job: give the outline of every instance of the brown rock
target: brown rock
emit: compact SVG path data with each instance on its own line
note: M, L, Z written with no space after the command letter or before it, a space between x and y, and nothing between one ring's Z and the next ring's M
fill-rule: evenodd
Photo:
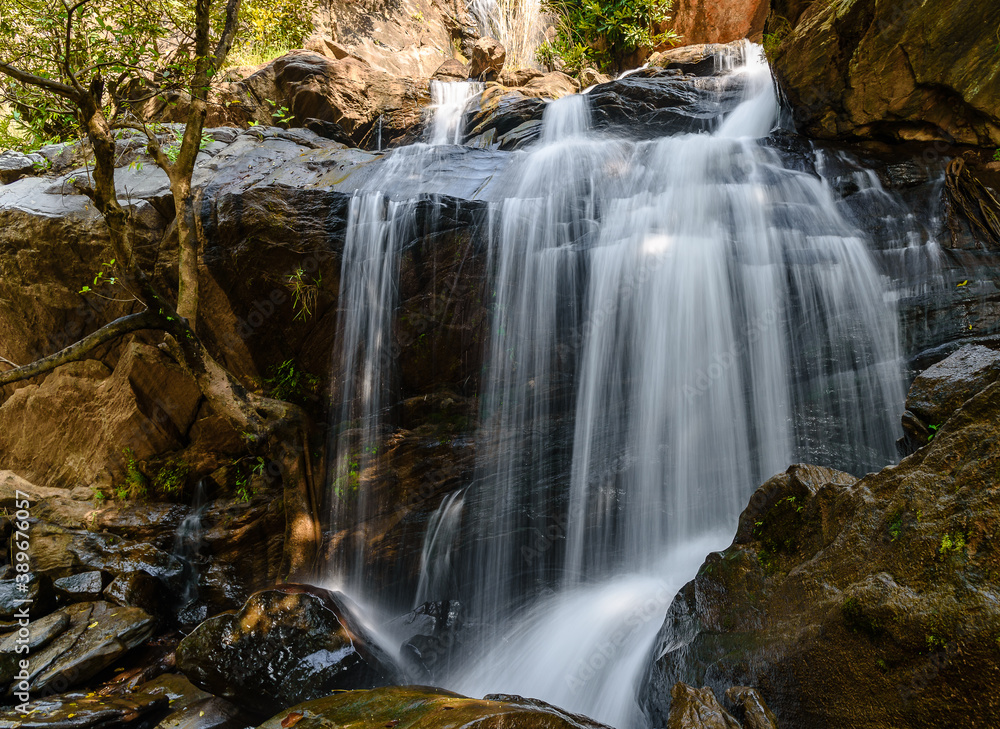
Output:
M751 687L735 686L728 688L724 695L728 701L738 707L743 729L778 729L777 719L773 712L769 709L758 691Z
M694 44L715 43L725 43L746 38L757 41L761 38L770 7L770 0L677 0L673 7L672 29L681 36L682 42Z
M527 68L522 69L510 70L504 70L500 75L498 79L501 84L508 87L520 87L525 85L534 79L543 76L542 72L535 69Z
M684 73L700 76L709 76L714 74L716 66L716 59L719 54L728 51L732 52L738 50L738 43L733 43L728 45L712 43L688 45L656 52L649 57L648 62L650 66L671 69L678 69Z
M916 3L882 3L875 0L855 0L839 3L813 3L773 54L773 67L793 108L799 128L813 136L828 139L850 137L953 142L996 148L1000 143L1000 74L995 70L996 29L1000 24L1000 5L990 0L932 0Z
M554 71L534 78L518 90L526 97L544 98L555 99L580 92L579 83L567 74L558 71Z
M710 687L697 689L678 681L671 690L672 703L669 716L666 723L666 729L740 729L740 724L721 706Z
M474 44L470 68L470 78L481 79L492 79L500 74L506 61L506 50L498 41L492 38L482 38Z
M592 68L586 68L579 75L580 82L583 87L587 87L603 83L609 83L612 79L609 75L603 74Z
M443 81L463 81L467 80L469 76L468 67L459 60L452 58L442 63L434 73L432 79Z

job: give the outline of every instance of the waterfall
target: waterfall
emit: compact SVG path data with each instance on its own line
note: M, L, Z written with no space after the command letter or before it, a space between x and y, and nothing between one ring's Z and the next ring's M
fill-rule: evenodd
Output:
M462 143L463 132L462 123L463 116L470 102L484 91L486 84L471 81L447 82L432 80L430 84L432 100L432 122L430 130L430 144L435 145L452 144L457 145Z
M457 599L474 631L465 638L453 671L436 679L462 694L519 693L544 699L622 729L643 725L634 690L670 601L709 552L729 544L740 512L757 485L797 460L863 473L894 460L896 425L905 395L894 296L875 268L865 235L844 215L826 176L791 169L764 140L778 124L780 105L761 50L748 44L738 53L720 57L718 94L741 93L739 105L700 132L637 142L592 131L587 95L576 95L547 104L537 145L509 156L496 187L506 193L492 202L486 289L492 325L486 349L475 479L464 491L447 496L427 523L416 602ZM356 528L336 550L353 589L363 589L365 527L386 505L360 485L381 467L375 448L384 441L393 375L391 341L401 243L414 207L365 190L353 198L341 277L339 401L334 482L336 525ZM419 145L396 152L389 170L408 170L399 186L419 175L435 146ZM454 140L454 104L440 102L432 139Z

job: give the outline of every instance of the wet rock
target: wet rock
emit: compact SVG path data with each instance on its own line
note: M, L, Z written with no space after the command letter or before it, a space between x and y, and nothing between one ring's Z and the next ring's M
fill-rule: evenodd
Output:
M481 80L496 78L502 71L506 60L506 50L498 41L492 38L480 38L473 47L468 77Z
M778 729L777 718L765 703L759 692L752 687L734 686L726 690L725 697L729 702L737 707L737 715L744 729Z
M64 600L73 602L84 601L94 601L99 597L104 587L103 574L96 570L76 574L54 580L53 586L57 596Z
M292 726L302 729L320 729L333 726L351 726L360 729L380 729L385 726L400 729L443 729L474 726L480 729L534 729L540 727L551 729L605 729L603 725L583 716L571 714L544 702L510 695L488 695L481 700L471 699L445 690L418 686L394 686L365 691L350 691L307 702L279 712L258 729L287 729Z
M177 651L177 666L195 685L258 713L265 714L342 689L366 688L398 682L402 675L387 654L381 650L352 612L352 608L341 595L316 588L287 585L254 594L238 613L221 615L207 620L181 642Z
M771 64L793 108L798 127L810 135L827 139L855 137L905 141L935 141L996 147L1000 144L1000 75L981 72L995 55L995 29L1000 23L1000 6L990 0L938 0L909 4L886 4L873 0L857 0L845 3L811 6L801 17L777 49Z
M111 665L152 635L156 623L147 613L135 608L124 608L103 602L73 604L59 611L69 621L62 631L46 644L29 653L30 676L29 680L31 692L36 695L44 691L63 691L86 682ZM0 686L11 682L17 669L16 662L1 661L0 666Z
M431 79L442 81L466 81L469 77L469 70L467 66L459 60L452 58L442 63L434 73Z
M60 611L38 619L29 623L23 631L16 631L5 636L0 642L0 653L7 654L22 654L26 651L23 647L18 652L18 646L25 646L28 653L34 652L44 647L69 627L70 623L69 616L64 612Z
M969 399L1000 377L1000 352L983 346L969 345L963 347L945 359L920 373L914 380L907 395L906 409L921 422L938 428ZM921 432L910 432L915 436L925 436L926 426Z
M1000 563L991 543L1000 524L1000 504L994 496L1000 458L1000 382L994 381L966 400L943 424L931 441L900 463L853 482L799 467L768 482L754 496L740 520L738 535L728 550L708 556L695 579L682 589L668 611L643 696L655 725L669 713L669 689L678 681L716 687L755 685L784 725L828 729L851 725L932 727L952 724L986 729L1000 724L1000 700L992 688L1000 678L996 639L1000 631L1000 590L996 578Z
M33 701L28 704L29 712L25 714L14 709L0 712L0 729L118 729L123 727L146 726L145 722L136 723L142 718L148 718L153 714L167 707L167 696L136 693L118 696L103 696L90 693L67 693Z
M215 697L197 688L182 675L169 673L162 675L151 681L139 685L134 689L138 693L167 696L170 713L156 725L157 729L241 729L247 725L247 720L240 721L240 713L238 707L222 698Z
M0 154L0 184L8 184L19 179L36 173L38 167L42 166L45 162L44 158L37 154L28 155L14 151L7 151Z
M163 615L169 605L168 597L165 593L162 582L144 571L140 570L123 573L115 578L107 587L104 592L106 599L119 605L140 608L150 615Z
M740 729L740 724L721 706L710 687L698 689L678 681L671 690L672 702L669 716L666 723L666 729Z
M737 43L726 45L715 43L703 43L673 48L653 53L647 61L650 66L666 69L675 69L687 74L698 76L710 76L716 73L718 64L717 59L720 55L728 53L733 54L740 52L741 46Z
M0 620L10 620L19 618L22 611L28 612L32 618L42 615L48 612L54 601L54 597L51 580L47 576L34 572L30 572L27 581L18 581L17 577L0 581Z

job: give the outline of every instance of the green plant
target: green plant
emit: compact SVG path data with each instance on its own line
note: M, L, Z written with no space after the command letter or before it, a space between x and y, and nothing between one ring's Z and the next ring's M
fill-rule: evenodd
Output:
M98 507L103 506L107 498L107 497L103 490L95 487L93 490L93 495L95 503Z
M293 320L305 320L311 317L317 302L322 282L322 276L319 272L314 276L307 275L304 269L300 268L287 277L286 285L292 295L293 309L295 313Z
M255 478L263 475L267 462L265 458L259 456L251 459L242 459L236 463L235 494L241 501L249 502L256 493Z
M897 510L890 519L888 529L891 541L896 541L899 537L902 531L903 519L903 514L902 510Z
M272 111L272 115L273 123L279 126L283 125L287 127L295 118L287 106L279 106L276 101L266 100Z
M966 538L964 534L957 531L954 537L947 533L943 535L938 552L942 555L946 555L950 553L957 553L963 551L966 546Z
M269 375L264 381L271 396L282 401L301 403L315 395L318 390L320 382L319 377L303 371L297 367L294 360L289 359L276 366L272 366L269 370Z
M997 149L996 149L993 155L993 160L996 161L1000 162L1000 148L999 148Z
M125 477L124 482L114 487L114 498L119 501L144 499L148 494L149 480L142 471L132 448L124 448L122 452L125 457Z
M314 31L313 16L318 3L312 0L244 0L240 15L240 29L228 62L229 67L260 65L284 54L289 50L302 47L306 39Z
M939 425L928 425L928 428L931 432L928 437L928 443L934 438L941 426Z
M561 59L566 70L576 73L591 64L601 70L619 70L626 58L640 48L649 48L678 41L678 35L671 30L660 30L670 18L672 0L546 0L544 7L559 16L556 37L539 47L538 58L550 63L556 58Z
M162 496L176 498L182 494L190 472L189 464L181 460L169 460L158 470L152 480L153 489L156 494Z
M928 649L934 651L945 647L946 643L945 639L940 636L933 634L928 634L925 638L925 642Z

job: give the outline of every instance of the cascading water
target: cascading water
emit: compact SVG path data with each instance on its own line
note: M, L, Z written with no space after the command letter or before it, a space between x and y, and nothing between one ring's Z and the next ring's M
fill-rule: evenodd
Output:
M470 102L484 91L485 83L469 81L447 82L431 80L430 85L432 100L432 119L430 135L432 145L461 144L463 135L462 118Z
M739 58L722 58L719 67L730 69L718 93L742 92L742 104L713 124L713 133L687 134L638 143L590 132L587 96L573 96L547 105L539 144L514 158L499 188L512 191L492 204L489 260L492 319L482 391L476 479L462 494L446 498L426 533L417 602L458 599L473 630L444 685L464 693L511 692L535 696L621 728L642 725L634 689L670 600L709 551L725 547L754 486L799 459L859 472L890 463L904 392L894 304L873 264L863 236L843 217L826 179L785 167L779 154L761 142L778 122L778 105L769 70L759 51L748 44ZM390 222L398 217L379 195L380 208L352 224L344 266L363 239L367 259L378 263L342 289L344 377L341 424L355 434L338 447L337 479L371 466L352 456L383 435L370 421L389 404L377 389L389 381L387 364L377 356L391 331L390 279L397 274ZM382 362L377 373L357 360ZM360 195L351 208L368 204Z

